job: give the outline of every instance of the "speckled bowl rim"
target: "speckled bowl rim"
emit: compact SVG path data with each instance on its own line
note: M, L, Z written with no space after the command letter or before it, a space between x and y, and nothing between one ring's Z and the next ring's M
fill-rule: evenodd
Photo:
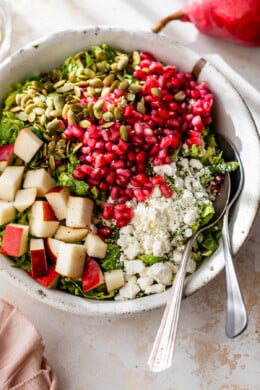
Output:
M22 289L33 298L59 309L75 314L91 316L118 317L134 315L161 307L166 303L169 291L151 296L122 302L108 301L96 301L83 299L57 290L44 289L24 272L12 267L8 259L0 254L0 275L4 276L18 287ZM193 62L189 65L189 69L201 61L200 56L191 50L178 43L174 42L164 35L156 35L147 31L140 31L104 26L91 26L93 27L65 30L47 36L30 43L6 59L0 66L0 80L3 71L8 74L9 68L14 69L28 57L36 58L36 52L43 55L55 42L61 44L74 37L83 40L86 48L94 43L88 43L88 39L103 42L117 41L125 44L124 40L134 41L136 50L144 44L150 46L150 52L153 46L165 53L157 58L163 57L167 50L174 50L182 53L186 57L192 58ZM236 90L216 68L207 61L202 60L203 65L199 71L201 80L207 79L207 74L212 74L216 77L215 88L218 83L223 84L242 111L242 117L246 122L250 132L252 146L255 150L253 156L259 168L259 138L253 118L245 102ZM222 243L216 253L209 261L205 261L196 273L186 278L184 295L189 296L207 284L217 276L224 267L224 260L222 254ZM251 212L247 217L247 226L239 237L239 242L235 241L236 233L236 220L241 210L243 199L243 191L245 192L249 183L245 182L242 194L236 205L232 215L230 225L235 225L231 235L234 254L237 254L245 242L249 234L258 210L260 195L259 190L255 189L253 198L250 200ZM69 54L78 51L75 44L75 49L71 48ZM259 182L259 170L258 168L256 182ZM128 47L134 45L127 44L126 50L134 50ZM146 46L141 49L146 50Z

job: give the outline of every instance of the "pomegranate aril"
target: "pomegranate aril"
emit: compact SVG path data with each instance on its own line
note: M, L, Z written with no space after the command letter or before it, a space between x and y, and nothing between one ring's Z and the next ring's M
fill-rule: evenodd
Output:
M86 175L89 175L93 172L93 168L89 165L85 164L83 165L82 165L79 167L80 171Z
M111 235L111 229L108 227L103 227L98 229L98 234L99 234L104 237L109 238Z
M172 191L167 184L161 184L159 187L161 192L165 198L169 198L171 197L173 193Z
M85 178L85 173L81 172L79 168L75 168L74 172L73 170L73 175L75 179L82 180Z
M116 173L112 171L108 173L106 177L106 182L111 185L112 184L113 184L116 178Z
M135 180L141 184L143 184L149 182L148 176L147 175L143 173L141 173L137 174L134 178Z
M146 199L146 197L142 189L134 189L133 191L134 195L138 202L144 202Z
M121 228L125 226L129 223L129 220L127 220L121 219L117 221L117 227L120 228Z
M101 182L99 185L99 189L102 191L106 191L108 188L108 183L104 182Z
M159 185L165 183L165 181L164 177L160 176L153 176L151 180L153 185Z
M104 208L103 207L102 214L103 218L107 220L109 220L113 218L114 214L114 210L112 206L108 206Z
M115 186L114 186L111 188L110 195L112 199L113 200L117 200L120 194L119 189L119 187Z

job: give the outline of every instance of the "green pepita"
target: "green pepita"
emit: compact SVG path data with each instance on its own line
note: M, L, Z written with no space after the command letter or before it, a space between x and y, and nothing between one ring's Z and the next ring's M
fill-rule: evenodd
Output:
M103 81L103 84L106 86L108 86L112 84L115 78L114 74L110 73L108 76L107 75Z
M124 117L123 114L122 110L120 108L116 107L115 106L114 113L113 111L116 120L121 121L122 121Z
M151 93L155 96L160 97L161 95L161 93L159 89L154 87L152 88L151 89Z
M130 83L126 80L122 81L121 81L118 87L119 89L124 90L128 88L129 84Z
M109 128L114 125L115 122L113 121L109 121L111 122L107 122L102 125L102 126L104 129Z
M95 87L99 87L103 86L103 81L101 79L95 78L90 80L89 79L88 83L90 86Z
M91 122L85 119L83 121L82 119L79 123L79 126L86 129L87 128L91 125Z
M128 140L128 137L129 135L127 127L125 125L121 125L120 128L120 135L123 140L126 141Z
M184 101L186 97L186 95L184 91L179 91L173 96L175 101L180 102Z
M108 111L103 114L103 119L107 122L113 121L114 117L113 113Z

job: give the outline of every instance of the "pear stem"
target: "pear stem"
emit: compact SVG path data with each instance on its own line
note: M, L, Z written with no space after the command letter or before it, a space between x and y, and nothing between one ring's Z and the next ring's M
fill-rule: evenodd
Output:
M174 20L178 20L182 19L185 15L183 11L181 10L178 11L172 14L161 20L152 27L152 32L157 33L161 31L168 23Z

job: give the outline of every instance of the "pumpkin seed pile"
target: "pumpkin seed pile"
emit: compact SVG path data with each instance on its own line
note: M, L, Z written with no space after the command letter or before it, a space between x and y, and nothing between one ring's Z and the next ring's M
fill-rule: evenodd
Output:
M46 168L51 172L61 161L81 148L82 144L69 142L63 133L67 125L78 125L85 130L91 123L88 118L104 119L103 128L108 129L117 121L122 122L124 118L120 109L129 104L135 104L136 95L142 90L142 81L134 79L133 73L141 62L139 52L135 51L127 54L119 50L113 50L105 44L100 46L93 47L88 51L81 51L66 59L60 67L45 74L37 74L24 84L16 84L14 92L9 96L5 103L5 109L13 113L19 120L24 122L25 127L32 127L38 131L45 142L43 146L30 164L31 168L40 166ZM124 90L125 94L118 98L117 107L111 104L106 112L103 111L104 99L117 89ZM136 108L140 113L145 114L145 107L144 100L139 98ZM120 129L120 134L123 140L127 140L128 134L126 126L122 125ZM100 99L95 103L91 101L88 103L82 102L82 98L90 98ZM155 95L160 91L153 91Z

